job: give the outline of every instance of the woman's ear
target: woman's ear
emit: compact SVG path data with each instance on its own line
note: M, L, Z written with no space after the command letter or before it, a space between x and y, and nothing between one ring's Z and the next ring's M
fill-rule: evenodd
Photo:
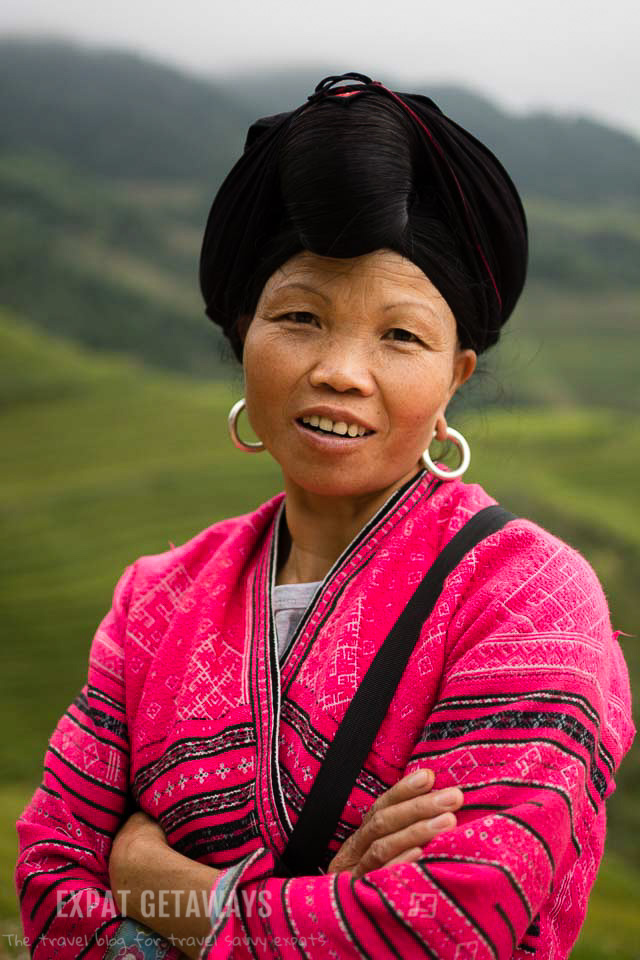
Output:
M468 348L463 350L458 348L454 357L452 381L451 380L449 400L451 399L459 387L469 380L476 368L477 362L477 353L472 349Z
M435 435L437 440L442 444L446 443L447 435L447 425L446 416L443 414L437 418L435 430Z
M236 324L236 328L243 345L248 330L254 316L250 314L241 314L237 316Z
M447 429L446 408L459 387L463 385L474 373L477 362L477 355L473 349L462 350L457 346L454 358L452 377L447 400L436 420L435 429L435 435L439 442L446 443Z

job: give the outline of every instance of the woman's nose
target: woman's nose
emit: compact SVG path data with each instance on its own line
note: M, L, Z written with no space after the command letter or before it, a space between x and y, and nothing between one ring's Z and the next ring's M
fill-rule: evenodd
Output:
M370 359L366 351L353 343L337 340L329 344L325 343L309 374L310 384L315 387L328 386L339 392L355 391L368 396L374 390L375 384Z

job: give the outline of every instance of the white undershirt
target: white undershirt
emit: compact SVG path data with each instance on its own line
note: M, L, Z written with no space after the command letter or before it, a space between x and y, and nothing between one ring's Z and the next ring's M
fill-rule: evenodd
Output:
M322 581L315 581L296 584L274 585L272 593L272 605L278 641L279 658L282 659L286 652L293 634L304 613Z

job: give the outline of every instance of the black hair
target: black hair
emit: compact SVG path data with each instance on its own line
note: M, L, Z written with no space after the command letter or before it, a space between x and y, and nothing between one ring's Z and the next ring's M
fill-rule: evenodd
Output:
M246 280L238 314L228 333L237 358L241 358L243 340L267 280L285 261L303 251L334 258L354 258L386 247L417 264L445 298L456 319L460 348L477 346L474 339L476 305L472 288L480 282L472 277L464 264L457 236L434 189L422 180L418 189L417 173L422 144L414 123L396 104L372 92L359 94L350 104L333 97L317 101L295 117L286 133L278 155L277 172L281 218L269 235L255 236L257 266Z
M306 251L321 257L350 259L388 248L418 265L446 301L456 319L459 345L481 353L496 343L523 290L528 258L528 229L522 201L512 178L488 147L441 111L435 102L422 94L398 93L364 75L352 73L324 78L303 104L293 110L258 119L249 126L243 153L220 186L209 212L200 255L199 280L208 318L223 329L238 360L242 358L243 338L269 276L294 255ZM331 87L349 78L364 84Z

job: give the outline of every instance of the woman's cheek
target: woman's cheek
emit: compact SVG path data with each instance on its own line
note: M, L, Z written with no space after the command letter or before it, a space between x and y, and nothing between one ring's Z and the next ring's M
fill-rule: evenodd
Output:
M447 395L442 378L434 378L425 373L425 377L417 380L408 379L403 382L401 394L396 399L394 420L398 428L397 439L404 438L407 443L420 448L420 453L430 445L438 416L446 407ZM425 389L425 383L429 385L429 389Z
M267 336L254 336L245 346L244 365L246 410L251 426L256 434L267 446L271 446L271 434L282 415L286 405L286 400L291 391L290 375L291 353L281 341L274 342L274 338Z

